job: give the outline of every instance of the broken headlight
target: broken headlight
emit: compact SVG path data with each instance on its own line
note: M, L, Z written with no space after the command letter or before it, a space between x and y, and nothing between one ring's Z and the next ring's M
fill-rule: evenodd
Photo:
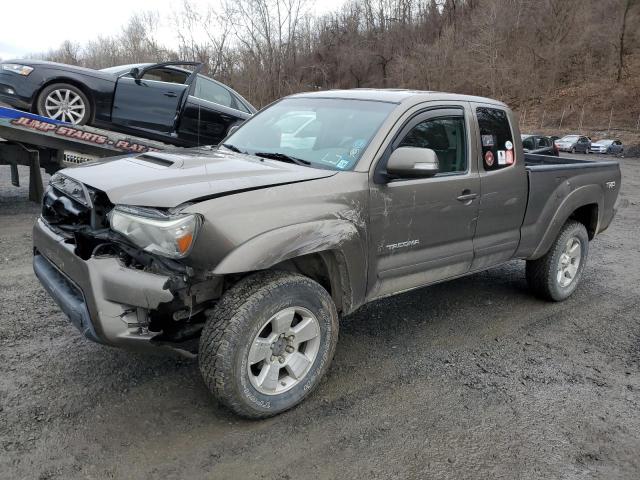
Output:
M110 228L123 235L136 245L146 251L175 259L182 258L188 255L195 240L201 221L198 215L192 214L177 216L172 216L153 209L117 206L109 214Z
M49 183L61 192L88 207L92 207L91 199L87 189L83 185L83 184L63 174L58 172L51 177Z

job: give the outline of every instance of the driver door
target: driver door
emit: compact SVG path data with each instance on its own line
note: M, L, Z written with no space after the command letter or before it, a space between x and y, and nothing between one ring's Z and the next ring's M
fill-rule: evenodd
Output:
M203 64L168 62L145 67L135 77L128 73L118 78L116 85L112 110L112 123L127 127L169 134L174 132L177 118L187 97L191 83ZM176 65L197 65L195 72L188 72L170 67Z
M470 127L468 118L462 106L437 108L417 115L406 124L380 160L376 169L384 175L386 161L394 149L404 146L432 149L438 156L440 173L431 178L399 178L388 181L375 181L370 190L371 209L370 238L371 249L369 274L370 299L429 284L466 273L470 268L473 258L473 242L479 205L480 181L470 146L474 144L473 131Z

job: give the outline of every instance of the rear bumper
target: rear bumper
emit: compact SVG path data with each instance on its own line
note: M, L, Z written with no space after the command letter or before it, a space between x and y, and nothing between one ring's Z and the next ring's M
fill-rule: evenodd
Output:
M66 243L64 238L52 231L42 219L38 219L33 230L34 254L34 272L42 284L74 325L89 339L104 344L135 349L158 348L149 341L159 332L151 332L146 329L149 312L158 308L161 303L171 302L174 296L166 287L169 277L127 268L115 257L92 257L86 261L74 254L74 245Z

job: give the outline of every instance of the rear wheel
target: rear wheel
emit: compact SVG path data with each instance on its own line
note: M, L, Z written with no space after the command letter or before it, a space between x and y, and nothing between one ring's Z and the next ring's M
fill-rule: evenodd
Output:
M37 108L38 114L50 118L77 125L85 125L90 120L92 112L90 103L88 97L76 86L64 83L57 83L45 87L39 95L37 101Z
M562 301L569 297L575 290L581 277L588 255L589 241L586 229L582 224L576 221L570 220L565 224L560 233L548 252L538 260L527 261L526 270L526 276L529 286L534 293L544 299L555 301Z
M240 416L251 418L264 418L280 413L300 403L317 385L329 366L335 350L338 334L338 315L330 294L315 281L301 275L284 272L260 272L244 279L225 293L215 308L207 312L207 320L200 340L199 361L201 373L206 384L219 401Z

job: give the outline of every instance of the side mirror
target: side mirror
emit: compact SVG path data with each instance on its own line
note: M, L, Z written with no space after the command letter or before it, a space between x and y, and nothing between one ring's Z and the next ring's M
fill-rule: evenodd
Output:
M140 78L140 69L137 67L133 67L129 72L130 75L136 80Z
M433 150L425 148L409 147L399 147L393 151L388 160L386 169L388 174L392 176L415 178L427 177L431 177L435 175L439 172L439 164L437 155Z

